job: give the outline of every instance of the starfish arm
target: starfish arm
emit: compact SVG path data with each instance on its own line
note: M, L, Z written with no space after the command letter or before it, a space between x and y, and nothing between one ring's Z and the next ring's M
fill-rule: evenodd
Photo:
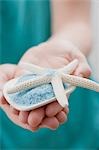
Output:
M72 75L62 74L63 83L64 82L65 82L75 86L77 86L85 88L96 91L97 92L99 92L99 84L95 82L88 79L76 76Z
M60 69L59 68L59 72L62 72L66 74L72 74L74 72L78 65L79 61L76 59L74 60L64 67Z
M31 79L26 81L22 81L24 82L17 84L19 85L14 85L13 87L9 87L9 89L7 89L7 93L10 94L18 92L25 90L27 90L38 86L46 83L50 83L51 81L51 79L52 77L48 75L44 75L40 77L35 78L37 79Z
M66 107L64 106L68 105L68 100L66 96L65 92L62 81L60 76L56 75L52 78L52 81L51 81L55 95L56 98L59 103L62 107Z
M67 96L71 94L76 88L77 87L71 85L69 86L65 89L65 93Z
M20 67L34 73L39 74L46 70L47 69L36 65L24 62L20 62L19 65Z

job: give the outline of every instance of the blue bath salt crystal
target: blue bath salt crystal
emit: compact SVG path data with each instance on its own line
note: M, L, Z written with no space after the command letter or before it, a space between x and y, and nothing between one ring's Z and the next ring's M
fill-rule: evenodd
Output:
M22 106L29 106L35 104L37 104L43 101L45 101L54 97L55 97L55 96L52 85L50 84L52 83L48 83L46 84L40 85L34 88L33 88L26 90L11 94L9 94L10 99L15 103ZM31 73L31 74L24 75L19 78L16 84L17 86L17 84L30 79L36 79L37 77L42 75L43 74L39 75L35 74ZM51 70L48 72L44 74L49 75L53 75L54 73L53 69L51 72ZM67 84L63 84L63 85L65 89L67 88Z

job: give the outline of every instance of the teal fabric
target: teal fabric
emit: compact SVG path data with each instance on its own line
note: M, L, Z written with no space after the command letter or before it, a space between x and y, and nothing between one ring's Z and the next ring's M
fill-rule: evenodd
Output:
M70 97L70 111L69 115L68 122L60 126L58 130L54 131L51 131L47 129L41 129L34 133L21 128L14 124L10 121L2 110L0 110L0 135L1 149L6 150L19 150L24 149L28 150L33 149L33 150L44 149L53 149L51 150L57 149L61 150L72 149L80 149L84 150L93 149L95 150L99 148L99 94L95 92L83 89L78 88ZM20 58L25 51L32 46L44 41L47 40L51 33L50 30L50 5L49 1L45 0L9 0L5 1L1 0L0 3L0 15L1 19L0 28L0 63L6 63L10 62L13 63L17 63Z
M1 7L0 14L0 21L1 21L0 25L1 33L0 31L1 38L2 50L0 53L1 54L0 61L3 63L9 62L16 63L25 51L32 46L35 45L39 44L41 42L45 41L50 35L50 15L49 10L50 8L49 1L45 0L10 0L4 1L6 0L0 0L0 9Z

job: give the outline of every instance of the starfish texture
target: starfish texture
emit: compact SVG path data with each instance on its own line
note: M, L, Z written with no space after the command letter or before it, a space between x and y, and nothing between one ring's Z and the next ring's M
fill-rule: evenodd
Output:
M88 79L72 75L71 75L75 70L79 63L77 59L74 60L66 66L60 69L46 69L32 64L24 63L19 64L24 68L31 72L38 74L44 73L42 74L44 75L39 76L38 75L36 79L30 79L26 81L24 81L7 89L7 93L10 94L18 92L32 88L34 88L40 85L48 83L51 83L52 85L55 96L55 97L58 101L61 106L64 107L69 104L68 103L68 102L66 94L66 90L68 91L70 88L70 93L74 90L76 86L85 88L99 92L99 84L95 82ZM64 83L70 84L69 85L65 91L63 84Z

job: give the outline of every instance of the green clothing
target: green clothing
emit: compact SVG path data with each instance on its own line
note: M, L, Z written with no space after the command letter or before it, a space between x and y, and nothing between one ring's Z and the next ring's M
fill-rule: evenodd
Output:
M17 126L10 121L2 110L0 110L0 135L1 149L18 150L24 149L28 150L33 149L33 150L44 149L53 149L51 150L58 149L60 150L65 149L76 149L76 148L84 150L93 149L99 149L99 94L95 92L83 89L78 88L70 97L70 111L69 115L68 122L61 126L55 131L51 131L48 129L41 129L36 132L31 132ZM44 41L47 40L51 33L50 30L50 5L49 1L45 0L9 0L5 1L1 0L0 5L1 10L0 11L1 18L0 39L0 44L2 44L0 47L0 63L6 63L10 62L13 63L17 63L20 58L25 51L32 46Z

